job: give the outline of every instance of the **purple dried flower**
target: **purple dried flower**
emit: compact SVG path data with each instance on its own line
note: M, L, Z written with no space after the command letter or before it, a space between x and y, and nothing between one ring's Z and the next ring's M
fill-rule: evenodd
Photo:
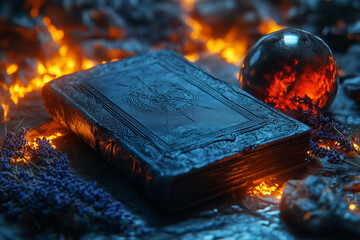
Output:
M310 154L316 157L327 158L328 162L333 163L337 163L342 164L345 160L346 154L352 151L356 151L354 144L359 145L355 138L350 135L350 131L343 126L335 122L328 117L324 116L321 111L317 102L313 103L312 99L305 95L305 98L298 97L294 98L293 101L308 108L308 110L304 111L301 120L309 124L313 129L313 131L310 137L310 141L309 146Z
M110 227L127 232L136 232L140 235L150 231L134 221L134 216L125 211L120 203L112 200L111 195L102 189L97 187L97 183L92 183L86 182L71 175L69 171L69 163L66 154L55 151L48 140L44 138L36 140L36 147L31 147L28 140L26 138L27 130L22 128L17 131L8 132L2 140L0 144L0 212L4 213L11 219L17 219L26 213L41 218L46 217L50 217L54 218L63 216L67 216L72 218L83 224L97 224L106 228ZM30 163L20 165L20 161L25 161Z

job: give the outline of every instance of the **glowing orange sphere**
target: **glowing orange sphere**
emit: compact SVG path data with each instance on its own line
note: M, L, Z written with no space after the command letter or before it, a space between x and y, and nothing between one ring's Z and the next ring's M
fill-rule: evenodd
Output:
M321 109L328 110L335 98L338 86L337 64L331 51L327 45L318 37L306 31L295 29L284 29L265 36L258 41L248 52L243 62L240 75L240 87L244 90L263 101L291 116L295 116L300 107L291 100L296 96L303 97L306 95L319 103Z

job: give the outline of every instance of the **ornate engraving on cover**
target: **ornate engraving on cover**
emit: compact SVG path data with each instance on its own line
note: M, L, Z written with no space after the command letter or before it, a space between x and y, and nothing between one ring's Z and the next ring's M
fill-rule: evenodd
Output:
M177 112L184 112L190 108L193 108L197 101L196 97L189 91L179 85L175 83L156 81L154 84L150 85L143 83L145 85L133 89L128 93L124 94L130 104L135 108L141 111L150 112L154 112L167 115L167 114ZM138 77L141 82L141 77Z
M302 132L305 128L276 110L270 108L242 91L230 86L208 73L175 54L168 51L158 51L150 54L108 64L74 74L71 79L63 79L66 81L58 81L53 84L57 89L73 101L110 130L119 136L119 141L128 143L137 154L149 156L146 160L154 167L166 175L168 171L177 170L184 173L194 168L204 166L220 158L224 158L234 155L250 146L258 146L285 136ZM200 102L196 95L200 93L208 95L208 100L224 110L226 114L232 115L239 124L230 121L225 124L220 116L218 121L215 116L210 122L219 122L219 126L213 126L212 131L207 131L196 125L197 121L192 114L197 110L203 112L212 107ZM172 132L173 127L172 123L180 121L185 128L178 127L176 132ZM112 87L110 94L107 89L110 83L116 83L116 87ZM158 121L156 127L146 120ZM149 149L153 149L154 153L150 153ZM153 91L158 88L157 92Z
M120 61L97 66L91 69L64 76L49 83L43 89L43 98L46 108L53 117L69 128L116 166L125 175L129 177L143 189L152 200L168 210L177 210L238 188L244 182L302 166L304 162L310 132L310 128L270 107L239 89L228 85L175 53L166 50L149 53Z
M77 84L77 88L81 89L94 99L98 99L100 105L106 108L113 117L133 129L137 129L137 133L167 152L176 151L188 151L199 146L199 144L205 145L214 141L218 141L234 131L242 132L261 127L264 121L223 97L211 88L189 78L180 72L172 72L162 63L151 63L151 67L143 67L140 73L132 71L119 71L102 77L102 81L95 81L98 79L88 79L86 82L82 81ZM115 78L120 75L132 80L126 83ZM116 82L116 87L108 88L109 84ZM200 94L202 97L200 102L195 96ZM165 84L165 78L173 80ZM221 119L230 114L231 118ZM152 71L161 74L151 75ZM81 96L81 102L87 102ZM160 88L155 90L154 85ZM120 93L124 97L118 97ZM104 118L104 114L98 117ZM117 128L116 132L122 131ZM136 99L135 96L142 96ZM101 93L105 92L106 96ZM84 107L90 108L89 105ZM197 113L201 110L201 114ZM117 124L114 126L122 126Z

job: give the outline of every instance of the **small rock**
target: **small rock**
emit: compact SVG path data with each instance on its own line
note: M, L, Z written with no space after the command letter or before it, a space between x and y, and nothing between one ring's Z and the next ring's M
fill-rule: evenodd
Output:
M360 102L360 76L358 76L356 77L347 79L343 82L344 88L345 86L345 91L348 95L350 97L355 100L355 101Z
M339 234L347 236L360 236L360 217L358 213L349 210L347 201L343 199L331 190L320 177L310 176L303 180L291 180L286 183L280 205L281 211L281 216L287 224L304 234L332 236L335 234Z
M337 57L338 64L342 71L344 71L344 76L342 77L349 78L355 76L360 76L360 63L358 60L360 56L360 44L358 43L359 44L355 44L348 48L348 49L345 54L339 57Z

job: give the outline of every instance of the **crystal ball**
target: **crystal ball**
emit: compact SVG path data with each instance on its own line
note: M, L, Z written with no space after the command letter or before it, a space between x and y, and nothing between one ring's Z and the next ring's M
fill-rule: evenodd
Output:
M337 63L330 49L323 40L307 31L296 29L284 29L265 36L258 41L248 52L243 62L240 72L240 87L244 90L252 95L276 108L292 117L296 117L302 109L298 104L294 103L292 99L297 96L302 97L306 95L310 97L314 102L318 102L321 109L327 111L330 107L337 93L338 85Z

